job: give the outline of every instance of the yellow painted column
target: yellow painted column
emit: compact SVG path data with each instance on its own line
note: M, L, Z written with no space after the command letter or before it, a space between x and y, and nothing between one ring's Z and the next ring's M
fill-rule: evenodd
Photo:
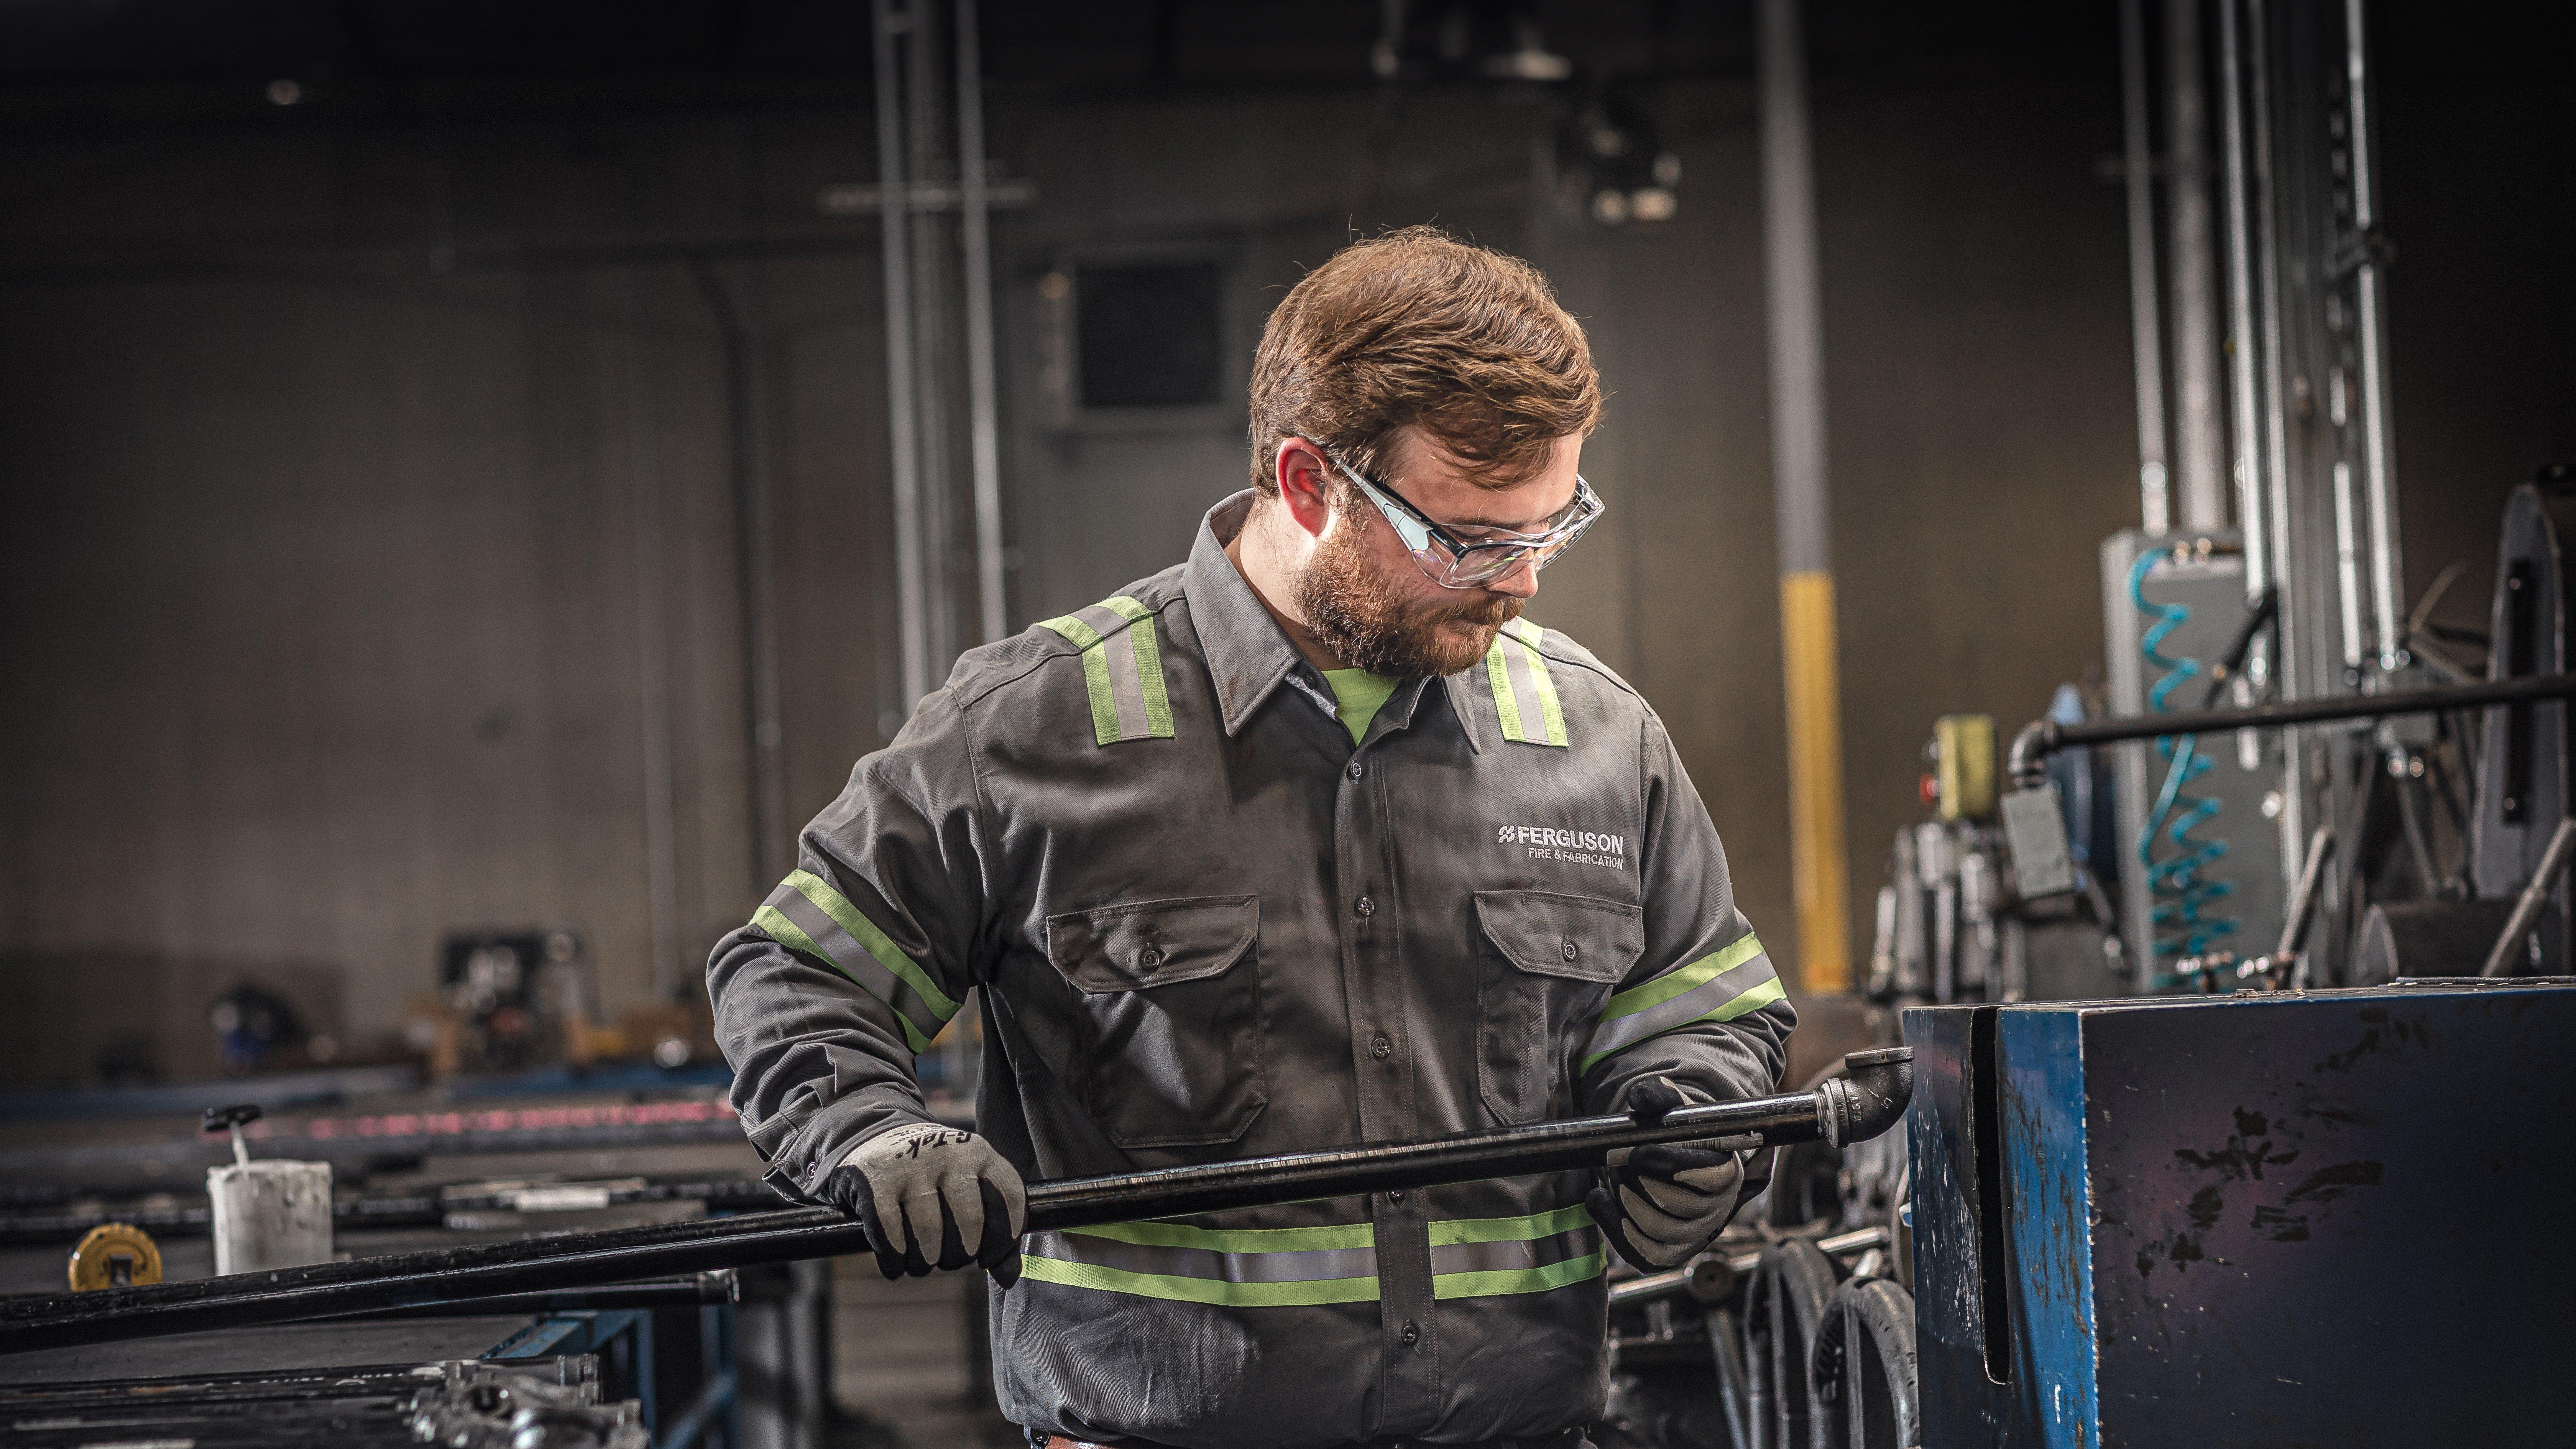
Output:
M1780 568L1793 882L1796 911L1796 977L1807 993L1842 992L1851 988L1835 595L1831 564L1821 319L1812 169L1798 0L1761 0L1757 7L1771 425Z
M1851 977L1834 581L1829 571L1786 572L1780 580L1789 765L1791 843L1801 984L1808 993L1850 990Z

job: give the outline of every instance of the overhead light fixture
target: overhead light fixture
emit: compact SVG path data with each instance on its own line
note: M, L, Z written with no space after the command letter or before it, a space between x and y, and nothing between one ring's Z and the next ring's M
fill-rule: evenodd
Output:
M1596 90L1570 109L1559 126L1555 148L1556 176L1566 213L1612 228L1663 223L1677 215L1681 162L1664 144L1644 108L1608 91Z
M1573 76L1573 62L1548 48L1538 18L1536 0L1382 0L1382 32L1371 53L1372 70L1381 80L1469 78L1540 84L1560 84Z

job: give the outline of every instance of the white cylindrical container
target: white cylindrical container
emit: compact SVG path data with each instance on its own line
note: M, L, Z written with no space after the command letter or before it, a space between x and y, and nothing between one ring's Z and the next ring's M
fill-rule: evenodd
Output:
M216 1274L225 1275L327 1262L333 1260L330 1163L261 1159L208 1169Z

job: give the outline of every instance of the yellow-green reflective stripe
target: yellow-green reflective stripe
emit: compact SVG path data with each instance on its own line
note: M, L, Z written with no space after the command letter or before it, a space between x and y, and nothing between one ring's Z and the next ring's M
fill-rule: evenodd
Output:
M1144 1273L1030 1255L1023 1257L1024 1277L1075 1287L1225 1307L1303 1306L1373 1301L1380 1295L1376 1276L1283 1282L1234 1282L1215 1279Z
M835 888L814 874L800 869L791 872L786 881L848 932L873 959L919 994L943 1023L954 1017L961 1006L938 987L929 974Z
M1595 1225L1584 1207L1576 1205L1541 1214L1519 1217L1434 1221L1427 1226L1431 1246L1502 1241L1531 1241Z
M1524 644L1527 664L1540 709L1547 743L1564 747L1568 739L1560 703L1545 662L1537 650L1544 633L1543 628L1528 620L1514 620L1513 629Z
M786 947L838 969L831 957L800 928L773 907L763 903L754 913L752 924ZM917 1054L928 1049L931 1040L893 1003L885 1003L901 1028L911 1050Z
M1078 617L1069 615L1045 621L1040 626L1056 632L1080 649L1089 707L1094 721L1096 742L1105 745L1119 742L1123 735L1118 722L1114 691L1101 635Z
M1131 622L1130 633L1149 733L1152 737L1167 738L1173 736L1173 725L1165 682L1159 658L1159 641L1150 611L1133 598L1117 595L1103 605Z
M1527 740L1500 641L1498 637L1486 656L1487 670L1503 736L1507 740Z
M1229 1253L1321 1251L1372 1247L1374 1240L1372 1226L1367 1223L1301 1228L1216 1230L1169 1222L1137 1221L1062 1229L1067 1233L1139 1245L1195 1249Z
M1683 994L1760 953L1762 948L1756 936L1749 932L1718 951L1611 998L1599 1015L1604 1022L1631 1015Z
M1666 1032L1702 1022L1727 1022L1785 997L1785 989L1782 983L1775 977L1744 992L1712 1011L1676 1024ZM1638 1043L1628 1042L1588 1056L1581 1062L1577 1073L1587 1072L1601 1060Z
M1600 1276L1605 1265L1602 1253L1598 1249L1591 1254L1532 1269L1480 1271L1433 1275L1434 1299L1448 1299L1519 1294L1551 1290Z

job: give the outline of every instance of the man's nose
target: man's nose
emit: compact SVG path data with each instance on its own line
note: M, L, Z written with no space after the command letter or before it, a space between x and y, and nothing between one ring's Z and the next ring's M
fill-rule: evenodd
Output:
M1538 572L1531 562L1525 561L1511 572L1484 583L1482 587L1491 592L1508 595L1525 600L1534 598L1538 590Z

